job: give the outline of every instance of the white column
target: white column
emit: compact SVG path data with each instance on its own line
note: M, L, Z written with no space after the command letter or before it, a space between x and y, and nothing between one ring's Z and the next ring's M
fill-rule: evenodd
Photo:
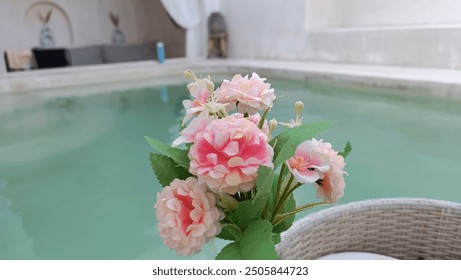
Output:
M186 30L186 57L189 58L199 58L204 57L203 50L203 38L202 33L203 25L199 24L195 26Z

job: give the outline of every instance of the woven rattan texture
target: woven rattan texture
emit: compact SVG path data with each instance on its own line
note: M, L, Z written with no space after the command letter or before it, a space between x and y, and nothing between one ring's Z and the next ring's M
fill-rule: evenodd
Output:
M333 207L309 215L299 220L286 232L282 236L282 241L277 247L281 259L315 259L321 256L337 252L354 251L370 252L394 257L400 259L461 259L461 204L437 200L397 198L395 199L382 199L361 201Z

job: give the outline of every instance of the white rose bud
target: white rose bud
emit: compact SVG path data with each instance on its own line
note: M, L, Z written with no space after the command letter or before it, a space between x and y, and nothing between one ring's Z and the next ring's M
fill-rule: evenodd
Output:
M208 78L207 84L207 88L210 93L212 93L214 90L215 86L213 82L209 79Z
M278 124L277 120L274 118L270 120L268 125L269 129L269 138L272 138L272 134L276 128Z
M299 101L298 100L295 104L296 120L299 120L301 115L304 108L304 106L303 102Z
M196 80L196 77L194 73L189 69L184 72L184 76L188 79L192 80Z

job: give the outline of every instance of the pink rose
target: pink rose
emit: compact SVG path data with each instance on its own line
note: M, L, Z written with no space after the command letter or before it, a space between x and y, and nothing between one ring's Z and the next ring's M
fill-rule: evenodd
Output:
M273 102L275 99L274 89L270 89L270 84L264 82L266 78L260 78L257 73L252 73L251 79L247 76L243 77L239 74L234 76L231 81L225 80L220 87L215 91L215 95L217 102L224 103L229 103L226 107L228 111L230 111L237 107L239 113L255 114L258 110L264 110L273 106Z
M185 180L174 179L169 186L165 187L162 192L157 195L157 202L154 206L156 209L156 215L158 222L158 230L166 246L177 251L178 255L189 256L200 251L206 242L218 234L221 228L219 221L223 217L222 214L215 205L216 201L214 196L211 192L207 192L206 185L198 183L197 178L190 177Z
M327 202L335 203L339 198L343 196L345 187L344 174L348 174L343 170L345 165L344 158L338 154L338 152L332 149L332 145L321 140L314 139L305 141L298 146L293 157L286 162L296 181L302 183L313 183L317 190L317 197L322 199Z
M243 118L237 118L233 116L229 116L225 118L212 120L201 134L196 136L189 152L190 164L190 172L198 177L200 183L204 183L214 192L218 192L222 191L231 194L235 194L238 190L246 192L250 190L254 187L258 169L261 164L273 168L272 158L273 154L272 148L268 143L268 136L264 133L252 122Z
M208 79L200 79L188 84L187 87L191 95L195 99L191 100L188 99L183 101L183 105L186 110L186 115L183 121L183 124L187 122L191 118L195 115L197 115L206 109L205 104L209 101L210 93L208 87L208 85L212 82Z
M330 160L330 166L329 170L324 173L323 179L317 181L313 184L317 189L317 197L322 199L327 202L335 203L338 199L342 197L344 194L345 185L344 174L348 174L344 171L345 163L344 158L336 151L332 149L332 145L329 143L323 143L323 140L318 141L319 150L328 155Z
M191 121L188 126L181 131L179 137L173 141L172 146L172 147L176 147L183 143L192 143L197 134L199 134L204 131L206 126L210 123L213 118L209 116L208 111L203 111L199 116Z
M258 126L260 121L261 117L259 113L255 113L257 114L249 115L248 120L249 120L254 123ZM267 120L264 120L262 131L263 132L267 135L269 135L269 128ZM244 115L240 113L236 113L232 115L238 118L244 118Z
M319 143L316 139L312 139L303 142L296 148L295 155L286 162L290 171L293 175L296 181L302 183L313 183L318 180L323 178L323 173L327 171L330 167L330 160L329 156L320 149Z

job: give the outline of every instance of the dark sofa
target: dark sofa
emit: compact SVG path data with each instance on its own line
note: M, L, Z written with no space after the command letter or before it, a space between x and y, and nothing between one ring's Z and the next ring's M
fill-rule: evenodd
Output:
M157 59L156 50L156 42L149 42L149 43L117 45L98 45L82 47L64 48L34 48L32 51L38 69L73 66L89 65L126 62L134 61L155 60Z

